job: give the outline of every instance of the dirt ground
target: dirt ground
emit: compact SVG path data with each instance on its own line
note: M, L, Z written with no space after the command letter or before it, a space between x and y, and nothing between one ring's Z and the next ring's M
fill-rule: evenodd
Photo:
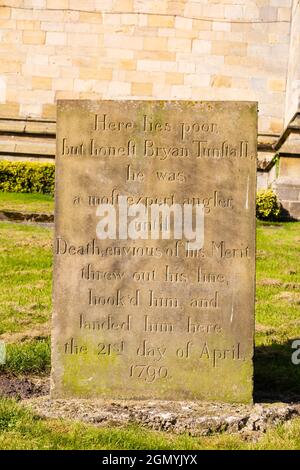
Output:
M50 390L50 382L49 377L17 377L11 374L0 374L0 397L12 398L21 399L21 400L41 396L48 395Z

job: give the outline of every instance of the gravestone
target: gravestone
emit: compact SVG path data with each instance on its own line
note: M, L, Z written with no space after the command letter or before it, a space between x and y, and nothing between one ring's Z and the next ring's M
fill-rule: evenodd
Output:
M52 349L52 397L84 397L126 399L210 400L232 402L252 402L255 275L255 203L256 181L257 106L254 102L129 101L100 101L58 100L57 127L54 298ZM188 212L194 225L188 230Z

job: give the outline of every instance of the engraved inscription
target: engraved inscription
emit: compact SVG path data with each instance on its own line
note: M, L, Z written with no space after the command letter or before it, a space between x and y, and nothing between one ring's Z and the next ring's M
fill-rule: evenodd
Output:
M117 399L205 400L240 402L252 402L252 376L255 257L255 206L257 105L251 102L109 101L58 100L57 123L54 296L51 394L55 397L87 397Z

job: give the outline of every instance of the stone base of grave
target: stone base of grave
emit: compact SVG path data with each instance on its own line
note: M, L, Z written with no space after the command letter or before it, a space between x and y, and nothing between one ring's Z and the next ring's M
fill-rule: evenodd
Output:
M271 404L239 405L232 405L216 403L159 401L133 401L75 400L51 399L47 396L25 400L21 403L42 417L51 418L63 418L81 421L99 426L124 426L130 424L138 424L150 429L160 431L168 431L177 434L187 433L192 436L206 436L211 434L224 432L241 434L245 439L256 439L270 427L290 420L300 415L300 403L294 404L277 403Z

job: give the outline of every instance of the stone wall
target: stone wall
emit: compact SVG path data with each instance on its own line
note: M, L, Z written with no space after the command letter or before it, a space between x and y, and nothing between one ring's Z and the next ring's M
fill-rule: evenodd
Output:
M259 129L261 133L278 134L283 130L287 74L289 54L292 0L179 0L175 1L157 0L2 0L0 11L0 112L2 116L55 119L55 102L57 98L114 98L220 100L257 100L259 104ZM296 66L291 58L290 70Z
M293 117L296 112L300 110L300 0L293 0L293 11L291 27L291 35L289 62L288 71L287 88L286 111L286 126Z

